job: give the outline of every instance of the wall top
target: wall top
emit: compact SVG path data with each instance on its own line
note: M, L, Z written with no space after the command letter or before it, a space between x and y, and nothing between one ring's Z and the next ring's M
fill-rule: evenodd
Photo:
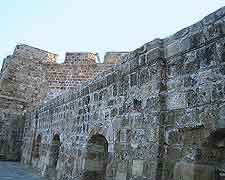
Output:
M55 63L58 55L54 53L49 52L41 49L24 44L18 44L14 50L13 55L16 56L21 56L30 59L39 59L46 63Z
M65 60L64 63L67 64L85 63L92 64L96 63L97 55L97 53L87 52L67 52L65 56Z

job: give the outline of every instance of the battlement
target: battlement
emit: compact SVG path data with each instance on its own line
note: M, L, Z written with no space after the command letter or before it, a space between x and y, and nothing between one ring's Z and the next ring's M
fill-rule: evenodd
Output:
M13 55L16 56L21 56L30 59L37 59L41 60L45 63L56 63L56 59L58 55L41 49L27 45L23 44L18 44L15 49Z
M65 56L65 60L64 63L67 64L75 64L79 63L86 64L92 64L96 63L97 55L97 53L87 52L67 52Z
M23 57L29 59L37 59L42 61L42 63L52 64L53 63L57 63L56 60L58 56L57 54L31 46L24 44L17 44L15 48L13 54L13 56L18 56ZM80 64L96 64L96 62L100 62L99 58L98 53L94 52L66 52L65 57L63 64L71 65ZM115 52L107 52L105 53L103 63L106 64L119 64L123 61L121 60L130 52L124 51L119 51Z

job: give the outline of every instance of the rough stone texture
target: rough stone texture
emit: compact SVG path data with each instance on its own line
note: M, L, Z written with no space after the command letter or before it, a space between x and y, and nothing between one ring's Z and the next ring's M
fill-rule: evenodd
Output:
M57 54L52 53L44 50L33 47L23 44L20 44L18 45L17 45L14 51L13 55L15 56L19 56L24 57L30 59L36 59L40 60L44 63L56 63Z
M105 56L104 57L104 63L107 64L117 64L121 63L122 59L129 53L127 52L106 52Z
M0 149L0 159L19 160L21 153L21 148L24 126L27 127L32 122L25 123L25 112L42 102L44 102L61 94L66 90L73 89L77 89L81 83L87 80L92 79L99 73L110 68L113 65L104 63L100 64L96 64L95 60L96 60L95 54L91 53L73 53L72 57L70 57L71 53L66 53L65 63L59 64L55 63L57 55L40 49L21 44L16 46L13 54L4 59L4 60L0 75L0 140L1 144ZM92 63L86 63L90 61Z
M225 6L192 26L186 28L165 39L156 39L131 52L120 59L121 64L113 66L111 70L105 71L95 78L84 83L75 90L67 91L61 95L28 109L25 114L25 124L23 144L22 163L30 164L42 173L52 179L69 180L88 180L92 179L109 180L215 180L224 178L225 166L225 130L224 88L225 66L224 62L225 56Z

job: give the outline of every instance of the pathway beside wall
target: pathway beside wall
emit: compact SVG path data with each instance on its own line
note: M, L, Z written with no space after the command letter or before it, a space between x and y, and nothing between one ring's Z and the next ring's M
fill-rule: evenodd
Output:
M46 178L42 177L41 177L37 175L30 169L28 169L23 166L18 162L12 162L4 161L0 161L0 180L34 180L47 180Z

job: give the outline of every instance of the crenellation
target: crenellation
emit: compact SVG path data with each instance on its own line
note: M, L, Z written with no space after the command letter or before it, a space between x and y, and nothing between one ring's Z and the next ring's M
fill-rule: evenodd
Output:
M42 61L44 63L56 63L56 59L58 55L41 49L30 46L24 44L21 44L17 45L13 53L13 56L20 56L24 58L31 59L38 59Z
M70 65L75 64L95 64L97 59L97 53L85 52L67 52L66 54L64 63L67 64L72 64Z

